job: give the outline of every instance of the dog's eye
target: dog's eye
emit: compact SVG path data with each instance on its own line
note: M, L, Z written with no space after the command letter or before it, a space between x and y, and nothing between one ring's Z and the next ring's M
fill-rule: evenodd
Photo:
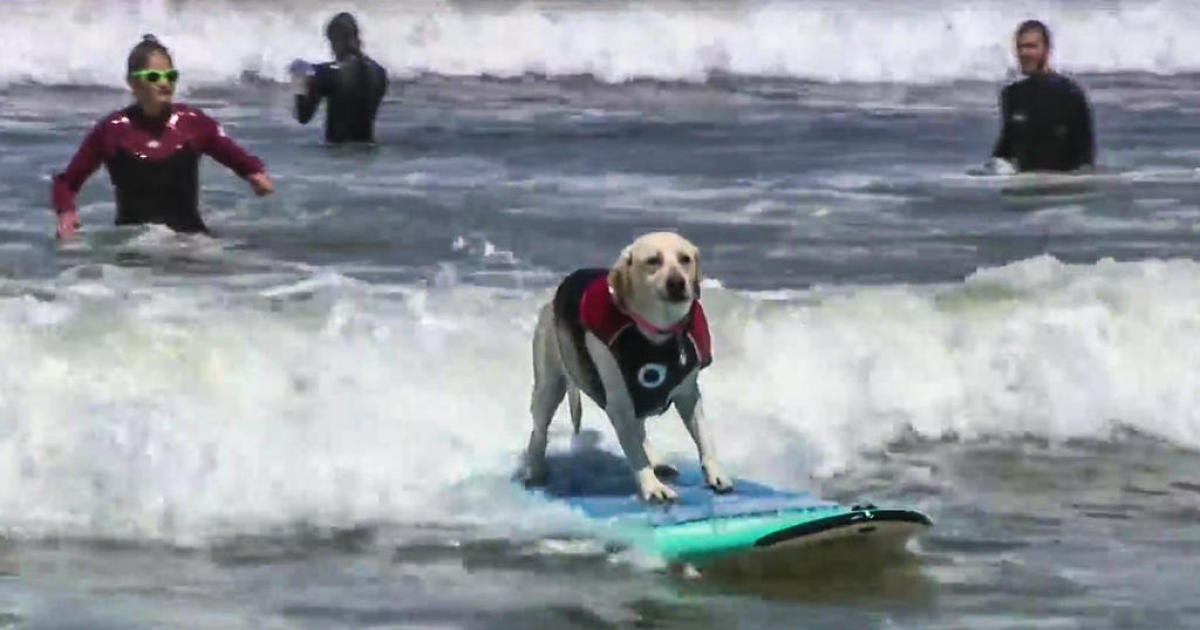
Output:
M645 265L653 267L657 267L662 265L663 259L661 255L657 254L645 260Z
M678 261L682 264L686 265L691 263L692 259L690 255L686 254L682 254L678 257Z

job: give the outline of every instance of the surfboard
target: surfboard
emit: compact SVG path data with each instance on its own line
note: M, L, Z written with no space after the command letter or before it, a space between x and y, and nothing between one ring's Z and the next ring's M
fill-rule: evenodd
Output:
M1003 174L989 172L983 169L970 169L965 174L944 176L943 180L947 185L957 188L995 190L1005 202L1017 209L1039 208L1049 205L1059 205L1092 201L1110 193L1114 187L1131 181L1127 173L1100 171L1085 173L1054 173L1044 172Z
M636 487L621 457L603 451L593 451L552 458L548 461L551 475L547 486L536 490L548 500L560 501L607 528L617 536L672 563L704 566L747 557L813 551L825 545L837 544L844 556L847 546L867 552L902 552L910 538L933 525L930 518L916 510L894 507L879 508L873 505L843 505L800 492L783 490L749 480L735 479L733 493L718 495L704 485L699 466L682 467L668 483L678 494L678 501L663 505L647 504L636 497Z

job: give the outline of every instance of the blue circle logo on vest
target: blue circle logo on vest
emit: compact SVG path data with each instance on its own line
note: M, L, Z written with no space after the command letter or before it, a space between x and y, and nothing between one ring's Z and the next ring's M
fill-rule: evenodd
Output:
M653 389L662 385L666 380L668 371L665 365L657 363L649 363L642 366L637 373L637 379L639 384L643 387L649 389Z

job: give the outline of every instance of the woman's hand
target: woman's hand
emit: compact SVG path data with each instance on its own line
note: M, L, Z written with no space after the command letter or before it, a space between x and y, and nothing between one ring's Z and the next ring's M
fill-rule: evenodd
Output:
M274 187L273 183L269 177L264 171L250 175L246 178L255 194L258 196L265 196L274 193Z
M66 239L72 237L79 226L77 212L73 210L69 210L56 215L57 219L56 224L56 237L59 239Z

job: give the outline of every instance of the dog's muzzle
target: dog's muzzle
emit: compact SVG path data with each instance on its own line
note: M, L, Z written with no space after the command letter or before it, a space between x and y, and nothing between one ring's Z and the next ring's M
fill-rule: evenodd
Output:
M666 279L665 284L666 300L677 303L687 301L690 297L687 285L687 280L683 277L679 275L672 275Z

